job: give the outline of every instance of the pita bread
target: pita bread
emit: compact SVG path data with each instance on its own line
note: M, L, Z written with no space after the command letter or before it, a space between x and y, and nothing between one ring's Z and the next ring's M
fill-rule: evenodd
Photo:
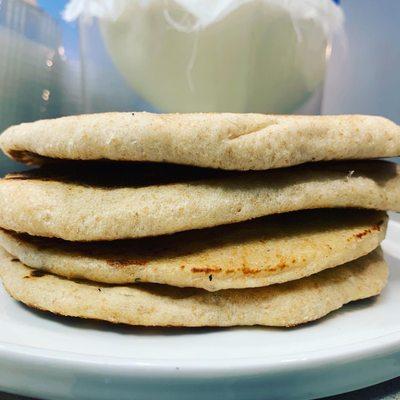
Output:
M292 168L259 172L227 173L204 171L199 174L212 174L206 178L192 178L177 174L171 177L170 173L143 181L145 175L135 176L135 168L128 168L119 175L108 169L109 175L102 169L95 169L91 172L81 168L69 166L69 177L58 175L51 169L13 175L0 181L0 227L17 232L26 232L33 236L56 237L73 241L111 240L152 236L243 221L267 215L305 209L344 207L353 207L400 211L400 166L383 161L309 165ZM177 184L170 180L179 179Z
M327 270L303 279L290 282L261 288L224 290L216 292L208 292L201 289L179 288L164 285L146 284L127 286L112 286L69 280L28 268L1 250L0 255L0 273L4 286L11 296L31 307L62 315L103 320L134 325L155 326L224 326L247 325L291 326L315 320L351 301L376 295L380 293L387 281L388 269L380 250L375 251L364 257L339 267Z
M73 116L22 124L7 129L0 138L0 144L3 151L14 159L25 162L46 162L41 156L59 159L88 160L98 159L164 162L234 170L262 170L295 165L311 161L388 157L400 155L400 126L382 117L354 115L330 116L298 116L247 114L154 114L137 112L131 113L110 113Z
M69 242L61 240L37 237L0 230L0 246L28 266L72 279L83 279L114 284L141 282L159 283L182 287L198 287L211 291L232 288L258 287L298 279L361 257L375 249L384 238L388 217L382 212L363 210L330 209L296 212L272 216L237 224L202 230L198 230L151 238L106 242Z

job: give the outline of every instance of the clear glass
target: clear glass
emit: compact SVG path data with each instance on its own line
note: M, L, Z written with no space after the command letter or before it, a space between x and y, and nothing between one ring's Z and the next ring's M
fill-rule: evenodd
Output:
M83 107L82 96L81 66L79 58L73 60L66 57L60 20L52 16L41 7L36 1L10 0L0 0L0 132L11 125L45 118L49 118L82 112ZM19 168L1 154L1 166L3 171L9 168ZM58 9L64 8L66 2L58 2Z
M177 3L153 0L145 7L141 2L133 1L115 18L93 18L81 17L79 25L84 92L84 104L86 112L96 112L110 110L143 110L161 112L187 112L210 111L319 114L320 110L327 59L330 52L329 39L319 18L306 18L294 20L293 15L282 7L260 0L251 0L209 23L199 26L191 13Z

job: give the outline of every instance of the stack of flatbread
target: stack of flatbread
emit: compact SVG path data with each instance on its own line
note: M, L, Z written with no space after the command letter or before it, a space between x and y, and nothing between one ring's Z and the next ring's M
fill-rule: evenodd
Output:
M388 210L400 211L400 169L395 163L371 159L400 155L400 127L385 118L368 116L276 116L253 114L189 114L110 113L68 117L25 124L9 128L0 137L2 150L13 159L41 167L9 175L0 181L0 273L4 286L11 296L31 307L58 314L144 326L223 326L246 325L291 326L317 319L351 301L378 295L386 284L388 271L379 246L385 236Z

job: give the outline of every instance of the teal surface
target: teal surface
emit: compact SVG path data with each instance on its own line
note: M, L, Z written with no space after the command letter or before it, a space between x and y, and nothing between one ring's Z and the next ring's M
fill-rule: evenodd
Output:
M356 391L340 395L329 397L324 398L323 400L400 400L400 378L397 378L371 387ZM32 400L29 398L19 396L3 393L0 392L0 400ZM265 400L268 400L267 396Z

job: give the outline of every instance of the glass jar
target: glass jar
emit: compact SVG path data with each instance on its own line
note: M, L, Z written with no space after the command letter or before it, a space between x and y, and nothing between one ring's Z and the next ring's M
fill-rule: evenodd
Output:
M79 19L85 112L95 112L113 110L143 110L159 112L246 112L319 114L326 67L330 52L330 41L333 33L341 29L343 18L341 9L331 0L111 0L100 2L89 0L72 0L64 13L67 20Z

